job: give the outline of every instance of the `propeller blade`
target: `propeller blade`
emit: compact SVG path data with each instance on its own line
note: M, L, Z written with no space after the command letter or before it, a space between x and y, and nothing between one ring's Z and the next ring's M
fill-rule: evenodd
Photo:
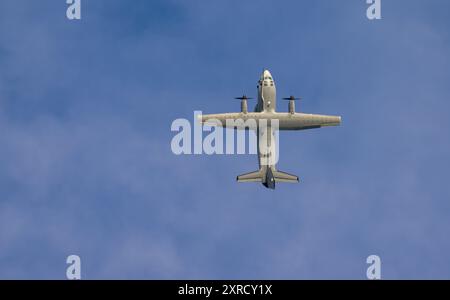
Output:
M248 97L245 95L244 95L240 97L237 97L234 99L243 100L253 99L254 98Z
M289 98L281 98L284 100L300 100L303 98L299 97L290 96Z

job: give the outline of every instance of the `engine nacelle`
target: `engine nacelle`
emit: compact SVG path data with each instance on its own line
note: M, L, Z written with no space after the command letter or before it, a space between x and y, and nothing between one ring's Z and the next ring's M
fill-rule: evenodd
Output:
M291 114L295 114L295 102L296 100L300 100L302 98L297 98L291 95L289 98L283 98L283 100L289 100L288 109L289 113Z
M241 96L243 97L238 97L234 98L237 99L241 100L241 112L245 114L249 113L248 112L247 100L253 98L249 98L245 95Z
M247 99L242 99L241 102L241 112L245 114L247 114L248 110Z
M289 100L288 109L290 114L294 114L295 112L295 100Z

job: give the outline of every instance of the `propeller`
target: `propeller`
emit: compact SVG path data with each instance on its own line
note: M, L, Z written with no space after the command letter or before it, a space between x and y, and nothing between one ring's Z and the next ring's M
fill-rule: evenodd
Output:
M295 97L291 95L289 98L281 98L284 100L292 100L290 101L300 100L303 98L299 97Z
M252 99L253 98L249 98L245 95L244 95L240 97L236 97L235 99L241 100L241 112L245 114L248 112L247 105L247 101L248 99Z
M289 104L288 109L289 109L289 113L294 114L295 112L295 102L293 101L297 100L301 100L301 98L299 97L297 98L291 95L289 98L281 98L284 100L289 100Z
M245 95L244 95L240 97L236 97L235 99L242 100L247 100L252 99L254 98L250 98Z

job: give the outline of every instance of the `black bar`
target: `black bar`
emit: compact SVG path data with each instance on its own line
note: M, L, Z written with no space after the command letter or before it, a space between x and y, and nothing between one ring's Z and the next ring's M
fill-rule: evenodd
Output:
M316 297L325 296L352 295L364 297L367 295L381 297L389 296L391 290L398 290L403 296L410 295L416 295L420 292L428 293L433 290L433 293L446 292L450 286L449 281L391 281L387 280L333 281L323 281L275 280L159 280L140 281L128 280L123 281L115 280L110 281L82 280L62 280L58 281L0 281L0 288L4 293L13 292L15 296L32 291L36 295L56 295L85 296L92 292L97 292L103 295L107 295L127 297L131 295L141 295L143 299L150 299L157 296L197 299L238 298L265 298L294 297L308 298L312 295Z

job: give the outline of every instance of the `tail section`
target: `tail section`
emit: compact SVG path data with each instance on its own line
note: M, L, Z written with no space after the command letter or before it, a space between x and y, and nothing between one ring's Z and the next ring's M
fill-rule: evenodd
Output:
M261 168L260 170L253 172L244 174L237 176L237 182L259 182L263 184L266 188L275 189L275 183L278 182L296 183L299 182L299 178L297 176L289 174L284 172L278 171L272 168Z
M263 185L267 188L271 189L275 189L275 179L273 175L272 168L267 168L267 170L265 174L265 179L263 183Z

